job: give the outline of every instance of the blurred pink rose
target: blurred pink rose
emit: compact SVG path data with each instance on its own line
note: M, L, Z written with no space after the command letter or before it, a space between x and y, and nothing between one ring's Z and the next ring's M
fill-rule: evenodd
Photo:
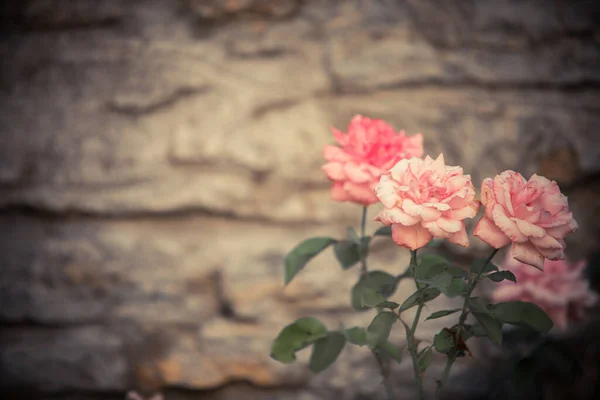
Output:
M543 270L544 258L552 260L564 259L565 244L563 237L568 233L575 231L579 227L569 210L567 197L562 194L556 182L534 174L528 182L521 174L512 171L505 171L493 179L487 178L483 181L481 202L485 207L485 214L476 227L474 234L494 248L501 248L512 242L511 254L517 260Z
M513 272L516 277L517 283L506 280L497 285L492 297L493 302L518 301L524 301L534 303L544 310L553 321L556 326L562 329L566 328L569 323L583 318L585 310L597 301L598 295L589 289L589 285L582 273L585 267L585 262L580 262L576 264L570 264L565 260L553 261L545 261L543 272L529 267L510 258L505 265L505 268Z
M373 191L382 174L387 171L402 158L421 157L423 153L422 135L406 136L404 131L396 133L393 128L382 120L372 119L356 115L350 123L346 134L332 127L332 131L340 147L327 144L324 148L324 156L327 162L322 168L328 177L333 183L331 194L332 199L336 201L348 201L367 206L379 202Z
M435 161L428 156L424 160L417 158L401 160L387 173L382 176L375 192L385 208L374 218L386 225L392 225L392 238L397 244L414 250L424 246L434 237L447 239L452 242L466 247L469 243L463 219L475 217L480 204L475 198L475 191L469 175L463 175L462 168L455 166L445 166L443 154L441 154Z

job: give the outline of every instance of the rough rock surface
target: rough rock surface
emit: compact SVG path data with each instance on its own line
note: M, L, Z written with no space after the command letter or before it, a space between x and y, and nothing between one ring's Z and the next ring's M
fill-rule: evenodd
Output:
M359 208L329 201L329 185L320 170L322 145L331 142L330 124L342 128L355 113L381 118L410 133L423 132L427 154L444 153L448 162L461 165L476 181L509 168L528 175L536 171L560 181L583 228L569 243L572 257L584 256L599 242L600 220L596 195L600 182L600 8L595 1L439 1L227 0L134 1L100 0L29 0L0 6L0 265L0 367L2 387L18 396L30 389L38 396L121 398L125 389L167 390L169 400L182 398L233 399L243 396L258 399L368 399L382 397L376 366L364 349L346 349L339 364L321 375L312 376L305 367L306 355L294 366L281 366L268 358L270 342L282 326L303 315L317 315L332 326L367 323L370 315L350 312L348 294L357 271L340 271L330 253L321 256L284 291L281 265L286 252L303 238L318 234L343 236L345 224L358 225ZM407 262L407 253L378 238L372 266L399 272ZM398 395L412 391L408 361L393 370ZM420 335L427 341L444 323L424 323ZM436 361L427 376L432 389L441 367ZM399 299L413 290L408 283L398 293ZM468 258L463 250L452 247L445 249ZM486 249L474 239L475 253Z

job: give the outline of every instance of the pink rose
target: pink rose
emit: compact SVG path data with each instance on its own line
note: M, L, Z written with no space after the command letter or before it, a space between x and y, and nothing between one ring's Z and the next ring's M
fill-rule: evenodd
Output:
M511 254L517 260L543 270L544 258L552 260L564 259L565 244L563 237L568 233L575 231L579 227L568 208L567 197L562 194L556 182L534 174L528 182L521 174L511 171L505 171L493 179L487 178L482 183L482 203L485 207L485 214L476 227L474 234L494 248L501 248L512 242Z
M425 160L414 158L401 160L387 173L382 176L375 193L385 208L374 218L386 225L392 225L392 238L399 245L415 250L427 244L433 237L446 239L452 242L466 247L469 243L464 222L464 218L473 218L477 213L480 204L475 198L475 191L469 175L463 175L462 168L455 166L446 166L442 154L435 160L427 156Z
M504 266L515 274L517 283L506 280L497 285L491 299L495 302L515 301L519 300L534 303L544 310L558 328L566 328L569 322L573 322L583 318L585 309L593 305L597 300L597 295L589 289L589 285L582 273L585 267L585 262L580 262L576 264L570 264L565 261L545 261L544 272L533 269L522 263L510 259Z
M400 160L406 158L421 157L423 153L423 139L421 134L408 137L403 130L397 134L392 127L381 120L367 118L357 115L350 122L347 134L332 128L332 132L340 146L326 145L324 149L324 156L327 162L322 168L328 177L333 183L331 194L332 199L336 201L351 201L365 206L379 202L374 193L374 188L379 181L380 176Z

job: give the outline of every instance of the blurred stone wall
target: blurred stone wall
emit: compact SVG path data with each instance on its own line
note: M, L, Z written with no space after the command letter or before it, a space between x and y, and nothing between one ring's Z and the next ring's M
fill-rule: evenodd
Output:
M510 167L528 176L535 171L560 181L583 228L569 240L571 257L584 257L598 242L600 215L596 194L600 189L600 6L591 1L277 0L131 0L32 0L2 2L0 53L0 389L16 398L123 398L124 390L166 391L168 399L381 399L377 367L365 349L345 349L341 364L315 377L305 368L306 354L293 366L283 366L269 359L270 342L282 326L301 316L317 315L331 326L365 324L371 316L350 311L348 294L358 271L341 271L330 253L320 256L284 291L282 266L284 254L302 239L315 234L343 235L346 224L357 226L361 211L355 206L329 202L329 184L320 170L323 145L332 141L329 126L344 128L354 113L384 119L410 133L423 132L427 154L444 153L448 163L461 165L476 181ZM377 238L371 267L400 272L407 263L407 253ZM409 360L393 370L398 395L411 392ZM420 336L428 341L444 322L424 322ZM440 374L439 357L427 376L429 388ZM452 247L444 249L466 259L473 255ZM413 291L409 283L401 288L399 298ZM474 251L486 251L479 241L473 240Z

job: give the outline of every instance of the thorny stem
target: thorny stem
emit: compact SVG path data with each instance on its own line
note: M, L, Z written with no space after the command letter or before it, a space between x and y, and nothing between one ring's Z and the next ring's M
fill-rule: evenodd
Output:
M415 282L419 296L419 301L416 314L410 331L406 325L408 347L412 360L413 367L417 392L417 399L423 399L422 381L421 374L419 369L418 360L417 346L415 338L415 334L419 319L423 308L423 304L421 287L417 281L415 271L417 264L417 250L411 250L411 254L410 269L415 277Z
M459 321L458 327L456 333L455 340L455 344L458 344L462 335L466 318L468 314L468 300L479 281L487 265L493 258L500 249L494 249L483 265L482 269L477 274L473 280L466 295ZM452 366L456 359L457 353L456 346L448 355L448 357L439 389L443 388L447 381Z
M374 356L377 361L380 368L382 379L382 383L384 387L386 395L387 400L394 400L394 396L392 387L388 380L388 370L384 360L382 358L376 351L372 351Z
M366 217L367 215L367 206L364 206L363 209L361 227L361 241L365 236ZM365 275L367 273L367 269L366 258L361 253L361 275Z

